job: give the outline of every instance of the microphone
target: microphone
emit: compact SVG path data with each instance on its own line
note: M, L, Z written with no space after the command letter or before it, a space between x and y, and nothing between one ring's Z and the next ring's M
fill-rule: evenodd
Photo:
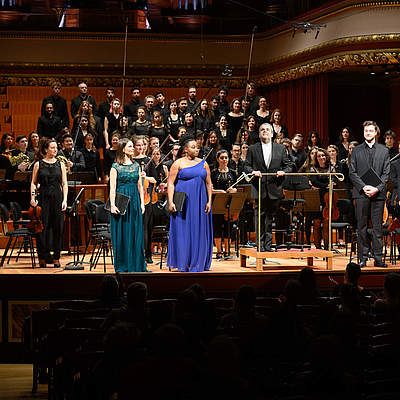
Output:
M258 28L258 27L256 24L253 28L252 33L255 34Z

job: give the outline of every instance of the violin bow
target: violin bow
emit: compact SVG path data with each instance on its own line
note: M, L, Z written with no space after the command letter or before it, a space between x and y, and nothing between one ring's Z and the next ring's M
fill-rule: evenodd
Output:
M172 138L170 134L169 134L158 149L160 152L162 148L169 140L173 139ZM146 170L150 164L154 159L154 154L150 159L148 163L145 166L143 171L141 172L146 171Z

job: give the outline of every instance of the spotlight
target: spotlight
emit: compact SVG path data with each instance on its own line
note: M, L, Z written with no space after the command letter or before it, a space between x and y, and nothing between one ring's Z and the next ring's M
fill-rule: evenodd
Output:
M367 67L369 68L369 74L373 76L374 75L376 75L376 72L374 71L372 66Z

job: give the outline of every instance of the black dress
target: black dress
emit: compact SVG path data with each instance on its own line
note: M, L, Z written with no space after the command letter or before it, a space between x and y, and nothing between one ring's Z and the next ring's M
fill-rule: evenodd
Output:
M213 185L213 190L227 190L230 186L236 182L237 178L236 173L232 170L228 168L228 172L220 172L218 168L211 170L211 178ZM225 219L223 214L212 214L213 224L213 230L215 238L219 238L223 237L226 239L228 236L228 230L229 224Z
M60 257L60 253L62 246L64 223L64 216L61 210L63 197L62 188L62 173L61 164L59 160L54 163L48 163L43 160L39 160L38 183L40 185L39 196L39 204L42 209L41 219L43 224L43 231L37 235L37 247L39 260L49 260L50 256L50 251L53 250L53 259L57 261Z

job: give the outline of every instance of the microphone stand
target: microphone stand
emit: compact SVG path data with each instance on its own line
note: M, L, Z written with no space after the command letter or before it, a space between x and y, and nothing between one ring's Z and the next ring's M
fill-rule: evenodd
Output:
M80 234L79 208L80 198L85 190L86 189L82 188L78 195L77 194L73 203L69 208L69 212L71 219L71 234L72 232L72 222L75 221L75 238L76 242L73 247L73 261L68 263L64 269L76 271L77 270L84 270L84 262L79 260L79 244ZM87 118L86 114L82 112L74 140L73 147L71 154L71 160L73 160L76 153L76 144L78 136L81 131L81 123L84 116ZM74 192L76 195L77 187L76 176L73 171L74 167L76 173L76 164L74 161L72 166L71 171L74 181L73 182Z

